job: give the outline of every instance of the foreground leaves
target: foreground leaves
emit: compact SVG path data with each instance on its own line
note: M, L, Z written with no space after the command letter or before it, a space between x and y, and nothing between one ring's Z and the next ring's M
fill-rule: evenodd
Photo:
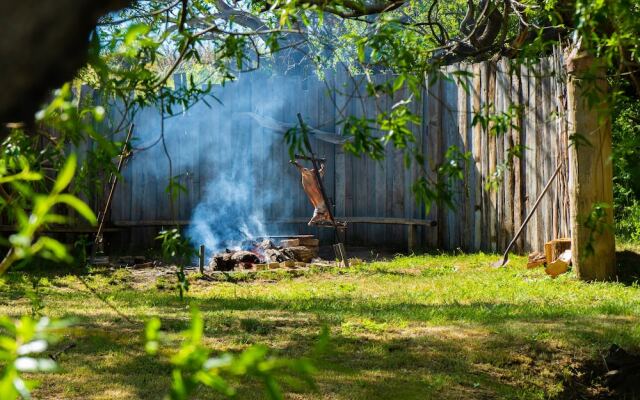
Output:
M294 359L274 358L269 356L268 347L261 345L254 345L237 355L226 353L216 357L210 357L210 351L202 344L204 325L202 315L198 309L192 308L190 329L182 333L185 340L177 352L171 357L170 361L173 366L171 390L166 398L173 400L185 400L190 398L200 386L207 386L224 395L230 397L235 396L236 390L227 382L227 377L250 377L259 379L264 385L267 396L271 399L283 399L282 392L276 378L279 375L295 379L301 379L313 388L313 383L311 376L315 370L310 361L305 359ZM147 324L145 329L146 343L146 351L154 356L158 351L163 338L160 330L161 326L160 319L152 318Z
M67 321L52 321L45 317L38 320L34 320L24 315L19 321L14 321L3 315L0 319L0 361L7 366L0 373L0 394L2 399L14 399L18 398L27 399L31 398L30 390L36 386L38 382L25 380L21 377L21 373L46 372L57 370L57 365L53 359L41 357L51 343L57 340L55 332L69 325Z

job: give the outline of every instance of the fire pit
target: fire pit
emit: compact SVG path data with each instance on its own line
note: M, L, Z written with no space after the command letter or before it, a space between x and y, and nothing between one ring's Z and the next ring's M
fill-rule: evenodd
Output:
M266 266L270 268L295 266L296 262L301 263L308 263L318 256L319 246L319 240L312 235L296 235L292 236L275 236L253 240L246 240L237 249L227 249L223 252L214 254L209 265L211 270L223 271L259 269Z

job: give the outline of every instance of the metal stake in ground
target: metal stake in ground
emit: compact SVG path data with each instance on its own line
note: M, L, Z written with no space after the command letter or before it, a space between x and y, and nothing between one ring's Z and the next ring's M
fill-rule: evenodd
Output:
M134 125L133 122L129 128L122 150L119 157L117 168L117 173L111 173L108 183L110 185L107 199L104 208L100 212L98 217L99 221L99 225L94 242L92 253L92 259L94 263L100 257L101 262L105 260L103 248L103 230L107 214L109 210L115 190L118 179L118 176L121 172L125 159L128 157L127 148L133 133ZM97 258L96 253L100 254L101 256Z
M338 226L334 218L328 198L325 191L322 179L319 172L319 167L317 163L318 159L314 155L308 136L308 129L302 118L300 112L297 115L303 135L303 142L309 154L307 158L312 162L314 173L324 200L327 205L327 210L330 219L333 225L337 244L340 249L336 254L340 260L344 263L345 266L348 266L348 260L346 256L346 252L344 248L344 244L340 237Z

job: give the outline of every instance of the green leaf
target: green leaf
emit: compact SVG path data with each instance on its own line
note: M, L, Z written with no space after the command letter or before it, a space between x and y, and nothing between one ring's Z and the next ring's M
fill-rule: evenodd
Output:
M78 198L72 195L68 194L61 194L56 197L58 202L64 203L68 205L74 209L93 225L96 225L97 219L93 211L89 207L88 205Z
M397 91L402 88L403 85L405 81L406 77L404 74L400 74L395 80L393 86L393 90L394 92Z
M159 346L159 338L160 336L159 332L161 325L161 321L156 317L152 317L147 323L145 327L145 334L146 340L145 349L147 353L152 355L156 354Z
M50 237L42 236L38 240L33 246L34 250L38 250L42 249L49 250L52 254L53 257L48 258L53 258L58 260L69 261L70 259L66 248L63 244L56 240Z
M54 186L52 190L52 194L57 194L63 191L70 183L75 173L76 168L77 164L77 159L76 155L72 153L68 158L65 163L56 180Z
M134 24L128 28L124 41L125 45L131 45L134 41L138 39L139 36L147 34L150 30L149 26L145 24Z

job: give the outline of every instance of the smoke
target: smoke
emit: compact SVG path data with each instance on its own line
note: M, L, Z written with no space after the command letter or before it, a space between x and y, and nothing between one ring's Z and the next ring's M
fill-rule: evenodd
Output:
M231 160L229 167L235 171L227 175L222 175L208 183L203 198L193 211L187 234L194 245L204 244L208 251L217 252L227 248L240 248L243 241L267 235L264 225L266 202L256 202L251 200L254 191L255 179Z
M209 146L216 147L217 151L205 151L205 156L200 158L200 162L215 169L208 178L198 204L192 211L189 226L186 233L195 247L203 243L209 253L222 251L226 248L240 248L243 242L276 233L267 231L265 227L268 212L276 203L279 210L287 210L285 195L280 191L282 178L281 173L267 174L264 167L270 163L270 154L284 145L282 133L277 133L260 127L246 115L247 111L273 118L282 119L286 98L290 97L261 74L240 75L239 80L219 88L224 94L221 105L214 106L209 112L218 113L221 122L218 129L204 127L204 134L210 138ZM200 104L192 113L198 115L205 112Z
M287 218L292 196L286 193L298 181L291 178L294 174L282 155L285 150L283 133L259 126L247 113L253 113L279 121L295 119L295 112L287 113L285 101L294 97L284 87L266 74L253 73L240 76L237 81L213 86L212 93L220 102L208 97L187 110L174 110L175 116L165 115L165 146L171 158L173 177L189 191L180 195L176 202L175 218L190 221L185 233L195 247L205 244L208 254L239 247L247 240L278 233L271 226L268 233L265 224L268 220ZM159 139L161 115L158 109L146 108L137 113L134 147L142 150L135 153L130 170L144 171L145 186L155 182L156 188L155 210L149 209L151 189L140 189L136 184L136 177L130 177L133 197L141 197L143 218L131 215L131 219L173 220L174 216L170 215L168 197L164 191L170 177L168 161L163 144Z

